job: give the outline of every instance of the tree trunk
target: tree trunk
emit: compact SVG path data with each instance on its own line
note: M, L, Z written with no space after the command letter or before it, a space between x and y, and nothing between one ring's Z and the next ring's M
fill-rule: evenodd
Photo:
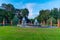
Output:
M51 18L50 25L52 28L53 22L52 24L52 20Z
M43 25L45 25L45 21L43 21Z
M18 24L20 24L21 23L19 19Z
M11 26L12 24L12 19L11 21Z
M3 27L5 24L5 20L3 18Z
M57 26L60 27L60 19L58 19L58 23Z

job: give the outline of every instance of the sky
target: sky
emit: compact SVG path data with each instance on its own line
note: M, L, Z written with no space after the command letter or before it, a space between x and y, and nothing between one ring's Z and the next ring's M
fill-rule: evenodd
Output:
M45 9L43 10L47 9L60 8L60 0L0 0L0 7L2 3L4 3L9 4L9 3L14 5L15 8L20 9L27 8L29 11L29 16L27 17L32 18L34 18L38 16L39 15L39 11L43 9Z

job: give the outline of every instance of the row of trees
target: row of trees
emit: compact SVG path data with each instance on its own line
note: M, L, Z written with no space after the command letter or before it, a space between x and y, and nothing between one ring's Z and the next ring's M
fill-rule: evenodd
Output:
M5 4L5 3L1 5L2 9L0 7L0 23L4 22L3 23L3 24L7 23L11 23L12 25L12 21L15 20L15 22L17 18L20 24L20 22L21 22L23 17L27 18L25 19L29 21L28 18L29 12L27 8L23 9L17 9L11 4ZM41 10L39 11L39 15L36 17L40 23L45 24L50 24L52 27L52 24L57 24L57 22L59 27L60 25L59 26L60 22L60 8L58 9L59 8L54 8L50 10L46 9L48 10ZM35 22L34 21L33 18L31 21Z
M59 26L60 22L60 8L58 9L59 8L54 8L50 10L46 9L48 10L41 10L39 11L39 15L36 17L40 23L45 24L49 24L49 22L52 27L52 24L57 24L57 22L59 27L60 25Z
M13 20L16 15L18 19L21 20L22 20L23 17L26 17L28 20L27 16L28 17L29 12L27 8L23 9L17 9L11 4L6 4L4 3L0 6L3 8L0 8L0 23L4 22L3 23L3 24L7 23L11 23L12 25L12 20Z

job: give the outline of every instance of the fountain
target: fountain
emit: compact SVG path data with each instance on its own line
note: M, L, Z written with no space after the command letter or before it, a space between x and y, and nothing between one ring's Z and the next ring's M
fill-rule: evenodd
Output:
M34 25L39 25L38 20L37 22L37 18L36 20L35 18Z
M22 20L22 27L25 27L26 25L26 21L24 17Z
M36 18L34 22L34 27L41 27L41 26L37 20Z

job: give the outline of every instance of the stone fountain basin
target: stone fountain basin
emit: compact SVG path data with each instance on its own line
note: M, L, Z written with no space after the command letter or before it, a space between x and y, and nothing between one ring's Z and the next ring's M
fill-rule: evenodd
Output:
M16 26L21 27L26 27L37 28L58 28L55 26L48 26L36 25L28 25L28 24L23 26L19 24Z

